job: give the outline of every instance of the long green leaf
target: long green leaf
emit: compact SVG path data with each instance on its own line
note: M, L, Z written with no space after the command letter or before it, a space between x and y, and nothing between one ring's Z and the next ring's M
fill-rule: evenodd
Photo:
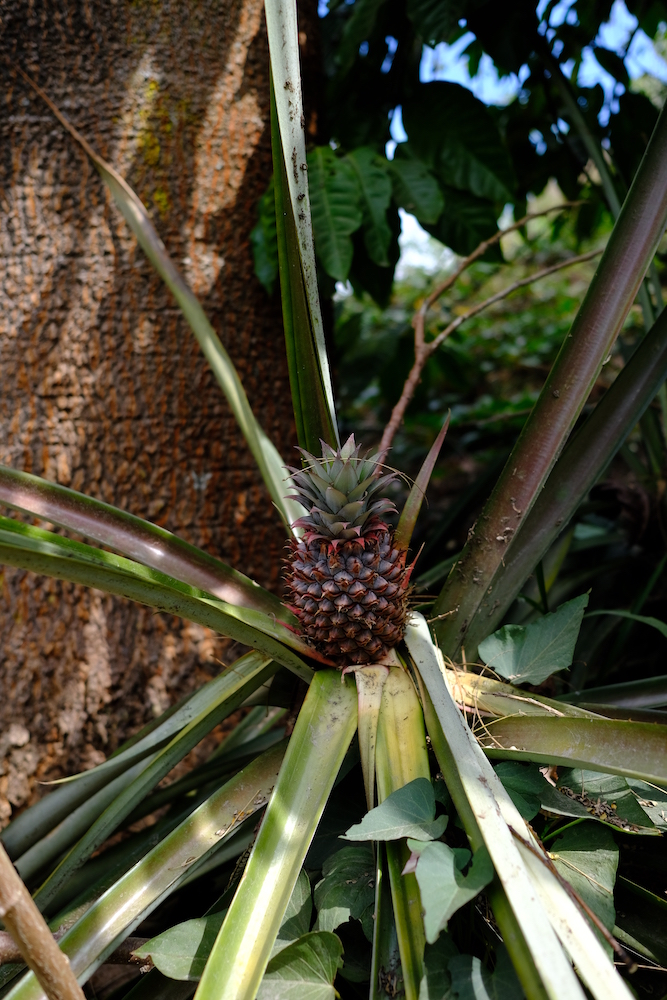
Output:
M654 724L597 718L583 719L544 717L540 718L516 716L491 722L485 727L488 735L481 737L482 744L490 757L496 759L532 760L540 763L559 764L633 777L667 786L667 727Z
M51 483L37 476L0 466L0 503L18 511L24 512L78 533L144 564L233 604L254 608L268 614L281 612L281 604L278 598L223 562L166 530L127 512L63 486Z
M475 618L468 627L466 642L470 650L501 622L506 612L535 566L545 555L567 525L581 502L600 476L647 409L667 376L667 311L664 311L583 425L568 443L528 516L523 522L512 543L512 556L494 575L489 603L483 602L484 615Z
M300 268L301 275L294 275L295 281L302 283L307 303L309 322L293 331L303 354L307 354L306 341L311 338L309 349L314 351L319 371L319 393L311 403L319 409L319 395L323 396L327 420L334 437L327 436L328 444L339 444L333 393L320 306L313 239L305 137L305 121L302 95L296 1L292 0L265 0L265 7L274 97L282 151L282 161L289 194L282 211L289 210L295 229L299 260L291 265ZM274 169L276 193L281 186L277 182L282 173ZM274 144L274 164L277 152ZM282 274L280 287L284 289ZM279 227L283 219L277 218Z
M498 806L499 799L511 801L456 707L442 675L438 652L431 639L426 622L421 615L413 615L406 631L406 642L432 701L456 767L458 779L493 862L547 995L553 1000L582 999L583 993L551 927L547 914L536 898L531 881L518 853L518 849ZM516 813L520 829L524 827L521 817Z
M68 957L79 982L84 983L106 958L162 900L176 888L238 829L240 825L265 805L275 784L285 749L282 745L268 751L212 795L193 813L98 899L60 941L60 946ZM5 1000L43 1000L44 995L34 975L28 972L7 996Z
M392 667L383 688L377 736L376 770L377 776L378 799L381 804L393 793L419 777L430 782L430 771L422 711L411 679L402 668ZM417 1000L423 973L423 960L425 941L420 892L414 873L401 874L411 854L405 841L386 843L386 854L406 1000Z
M246 695L275 672L276 666L267 656L252 652L237 660L232 668L225 672L226 685L222 686L207 707L182 730L106 808L34 895L35 902L44 910L69 878L105 841L163 777L199 743L201 739L241 704Z
M297 720L279 777L249 861L215 945L196 994L198 1000L254 1000L269 959L274 941L309 846L344 756L356 729L357 715L355 689L350 681L341 682L340 672L317 671Z
M395 542L398 547L407 549L409 545L431 476L448 430L450 421L449 413L419 472L402 511L395 533Z
M161 573L121 557L52 535L48 542L43 538L51 534L32 528L29 534L22 531L6 530L6 525L0 528L0 562L99 589L103 591L125 597L208 627L268 654L308 681L312 675L307 665L286 646L297 648L305 655L313 655L311 650L285 625L260 612L227 604Z
M329 403L323 382L322 370L310 311L293 208L291 203L287 172L289 168L284 162L272 84L271 89L271 127L275 182L274 187L277 244L283 321L290 385L299 444L307 450L318 453L321 439L330 442L338 439L334 413Z
M587 294L535 406L466 547L443 588L434 609L437 616L456 608L457 612L439 620L435 631L444 654L453 657L466 642L469 656L473 653L467 634L474 617L487 612L496 598L496 589L502 590L499 572L503 564L512 563L512 539L541 492L558 457L577 420L636 295L667 224L667 110L663 111Z
M238 373L198 300L175 265L156 231L145 207L134 191L112 166L103 159L65 117L43 91L19 68L21 74L45 102L60 122L90 158L111 192L117 205L151 263L173 295L198 342L230 406L253 455L274 503L287 525L300 516L298 507L286 498L284 463L254 416Z

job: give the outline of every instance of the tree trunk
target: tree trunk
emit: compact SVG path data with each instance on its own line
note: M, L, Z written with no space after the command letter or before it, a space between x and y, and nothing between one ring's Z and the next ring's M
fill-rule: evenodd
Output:
M268 116L268 60L262 0L191 0L187 4L141 0L14 0L2 24L4 102L0 110L2 191L0 250L3 265L0 352L0 461L80 490L153 520L218 555L265 585L278 588L284 540L280 524L229 409L175 303L144 258L92 165L15 71L13 62L29 72L89 141L127 178L149 209L171 255L185 273L238 368L254 410L283 455L290 456L294 438L278 298L270 300L254 276L249 241L257 203L271 173ZM36 781L93 765L153 715L220 670L220 657L232 655L227 643L206 630L99 593L4 568L0 609L0 760L0 821L31 797Z

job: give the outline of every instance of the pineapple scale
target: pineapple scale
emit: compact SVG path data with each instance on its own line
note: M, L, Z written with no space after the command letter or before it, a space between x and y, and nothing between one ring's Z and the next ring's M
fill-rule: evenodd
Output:
M370 531L361 538L332 543L325 539L293 541L287 581L292 608L299 619L303 634L316 649L338 665L375 663L382 660L404 635L407 615L407 595L410 567L406 567L407 552L393 547L392 533L386 530Z

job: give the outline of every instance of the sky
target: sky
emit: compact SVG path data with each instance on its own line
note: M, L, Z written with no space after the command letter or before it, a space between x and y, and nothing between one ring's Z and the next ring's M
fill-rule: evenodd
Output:
M474 36L469 31L451 46L443 43L434 48L425 47L420 68L421 81L441 80L460 83L486 104L506 104L516 96L529 70L500 78L489 56L483 55L478 72L471 80L463 51ZM402 229L400 240L401 255L397 268L397 278L413 267L434 270L442 264L437 244L419 225L415 218L401 211ZM652 42L644 32L638 31L631 43L626 62L630 78L635 79L648 73L667 83L667 63L655 50ZM629 13L623 0L614 0L609 21L602 25L596 43L621 54L638 20ZM612 101L613 78L598 64L591 49L584 51L578 81L583 86L602 84L608 103ZM387 156L392 159L396 144L406 139L399 108L392 118L391 131L392 139L387 145ZM570 11L575 0L562 0L551 10L550 25L557 26L575 15ZM537 8L539 16L545 10L548 0L540 0ZM565 73L573 68L564 64Z

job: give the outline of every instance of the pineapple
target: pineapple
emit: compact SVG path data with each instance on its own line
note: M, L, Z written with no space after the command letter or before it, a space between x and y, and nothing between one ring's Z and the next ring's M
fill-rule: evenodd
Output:
M407 550L394 547L392 531L382 516L396 511L395 505L381 493L396 478L395 474L382 475L377 456L361 457L353 436L337 451L323 443L323 457L317 458L302 450L306 466L302 470L290 469L296 493L293 497L309 512L295 523L305 530L301 539L292 541L287 583L292 609L299 619L303 635L317 651L339 666L381 662L403 636L407 617L407 592L411 567L406 566Z

